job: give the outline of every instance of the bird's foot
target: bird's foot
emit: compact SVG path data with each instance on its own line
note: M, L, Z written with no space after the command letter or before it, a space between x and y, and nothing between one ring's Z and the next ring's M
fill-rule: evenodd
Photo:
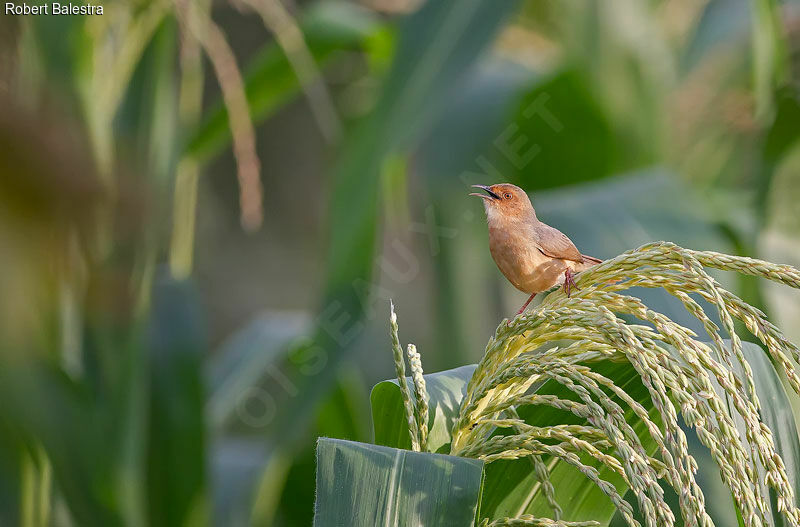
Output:
M569 268L565 270L565 278L563 286L565 293L569 298L573 289L579 290L574 280L574 276L571 270Z

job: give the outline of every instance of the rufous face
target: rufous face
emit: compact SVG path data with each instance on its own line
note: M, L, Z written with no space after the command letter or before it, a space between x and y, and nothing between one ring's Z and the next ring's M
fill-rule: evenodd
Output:
M480 188L486 192L486 194L471 193L471 195L482 197L487 215L490 221L502 218L507 220L518 219L526 219L533 214L533 207L526 193L520 188L512 184L504 183L490 186L474 185L475 187Z

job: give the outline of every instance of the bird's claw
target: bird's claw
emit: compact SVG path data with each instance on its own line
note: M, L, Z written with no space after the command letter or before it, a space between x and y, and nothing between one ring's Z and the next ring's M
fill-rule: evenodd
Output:
M574 277L570 269L565 269L565 278L563 286L565 293L569 298L573 289L579 290L575 282Z

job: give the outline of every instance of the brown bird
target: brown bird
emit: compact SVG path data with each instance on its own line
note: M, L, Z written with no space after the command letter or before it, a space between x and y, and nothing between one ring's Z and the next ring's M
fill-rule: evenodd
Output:
M514 185L505 183L490 186L472 185L483 190L487 194L473 193L469 194L483 199L489 230L489 245L491 254L501 272L516 288L531 295L515 316L521 314L538 293L562 284L567 296L575 286L574 274L601 263L600 259L581 254L570 239L560 231L539 221L528 196L522 189Z

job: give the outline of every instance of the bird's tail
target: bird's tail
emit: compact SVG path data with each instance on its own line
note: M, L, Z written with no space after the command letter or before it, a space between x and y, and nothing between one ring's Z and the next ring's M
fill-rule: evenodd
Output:
M603 262L602 261L602 260L591 256L585 255L582 254L583 262L584 266L583 264L584 269L596 265Z

